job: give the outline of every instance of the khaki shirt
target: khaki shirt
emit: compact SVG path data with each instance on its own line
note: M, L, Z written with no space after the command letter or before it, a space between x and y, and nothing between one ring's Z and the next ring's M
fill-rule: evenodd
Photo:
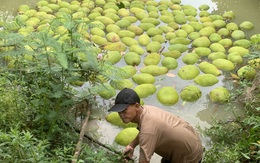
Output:
M140 152L139 161L150 161L152 156L154 152L173 163L198 163L202 158L203 150L201 141L195 130L186 122L179 117L163 110L159 108L153 106L143 105L143 111L140 117L140 122L138 126L140 131L139 132L139 140Z

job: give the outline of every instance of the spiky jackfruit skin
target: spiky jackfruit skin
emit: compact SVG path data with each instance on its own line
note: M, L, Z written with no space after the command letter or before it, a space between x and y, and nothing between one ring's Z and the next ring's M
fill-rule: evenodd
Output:
M198 100L202 95L201 91L200 90L197 86L193 85L189 85L187 86L182 90L180 94L180 98L184 101L193 102Z
M127 128L126 128L119 132L115 138L115 142L123 146L127 146L130 143L135 139L139 132L140 131L133 127L129 127Z
M137 124L131 122L129 123L123 123L123 122L118 113L116 112L112 112L108 114L107 114L105 118L107 121L113 125L124 128L131 127L137 127Z
M194 82L199 85L204 87L211 86L212 86L218 83L219 81L217 77L211 74L200 74L202 75L198 75L195 79L194 77Z
M169 106L176 104L178 102L179 98L178 92L172 87L170 86L167 86L163 87L159 90L157 94L157 98L160 103L164 105Z
M224 103L228 101L230 97L230 94L226 88L222 87L218 87L210 91L209 96L210 98L213 102Z

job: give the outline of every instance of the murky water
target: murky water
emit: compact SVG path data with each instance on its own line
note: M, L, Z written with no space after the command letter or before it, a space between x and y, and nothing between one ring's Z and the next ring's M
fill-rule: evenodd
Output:
M243 112L238 105L236 109L231 110L225 105L221 105L210 102L208 95L209 91L216 87L225 85L224 86L230 90L236 90L236 84L231 80L226 80L222 75L219 79L219 83L211 87L199 87L202 92L202 97L197 101L193 103L185 103L181 100L173 106L165 106L161 104L157 101L156 96L151 96L147 98L143 99L146 104L154 105L172 113L180 116L186 120L194 126L199 126L202 128L208 127L210 122L214 119L228 120L234 118L234 111L237 115L244 113ZM182 0L182 4L189 4L197 8L203 4L207 4L211 7L210 10L213 13L217 14L221 14L227 11L233 11L236 17L235 17L234 21L238 24L244 21L251 21L255 26L254 30L248 32L248 38L254 34L260 33L260 1L258 0L197 0ZM101 142L115 145L113 141L117 134L121 129L111 125L104 120L104 113L99 109L94 109L92 116L99 117L102 119L90 122L91 126L88 131L97 131L100 135L100 140ZM178 69L177 69L168 72L175 75L172 75L172 77L162 76L155 77L157 78L156 86L160 87L165 86L174 86L179 93L186 85L194 83L191 81L185 81L179 78L177 74ZM1 0L0 10L4 11L8 10L15 14L18 7L22 4L27 4L34 7L37 1L38 0ZM155 156L151 162L157 163L160 157ZM109 103L114 103L110 101L105 101L105 105L109 108ZM205 146L207 146L207 138L202 138ZM119 63L115 65L119 66L124 66L124 63ZM137 68L139 69L143 66L141 65ZM181 61L179 67L183 64ZM136 155L138 155L138 151L136 151ZM237 104L231 104L234 106ZM103 102L102 100L99 101Z

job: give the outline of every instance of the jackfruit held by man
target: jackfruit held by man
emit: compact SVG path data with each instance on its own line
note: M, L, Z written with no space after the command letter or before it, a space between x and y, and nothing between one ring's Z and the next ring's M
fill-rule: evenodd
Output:
M180 93L180 97L183 101L192 102L197 101L202 95L201 91L197 86L193 85L189 85L187 86L183 89L182 89Z
M111 112L105 116L105 118L107 121L113 125L118 126L123 128L132 127L137 127L137 124L131 122L127 123L123 123L123 122L118 113L116 112Z
M210 91L209 96L210 98L213 102L224 103L228 101L230 97L230 95L229 91L225 88L221 86L220 87L214 88L214 89Z
M218 81L219 81L217 77L211 74L201 74L197 76L194 80L195 83L199 85L204 87L211 86L212 86L218 83Z
M173 105L177 103L179 99L179 95L177 91L176 91L174 87L169 86L165 86L161 88L160 88L157 94L157 98L160 103L164 105L169 106Z
M130 127L126 128L120 131L115 138L115 142L119 144L119 145L126 146L130 143L135 139L139 132L136 127Z

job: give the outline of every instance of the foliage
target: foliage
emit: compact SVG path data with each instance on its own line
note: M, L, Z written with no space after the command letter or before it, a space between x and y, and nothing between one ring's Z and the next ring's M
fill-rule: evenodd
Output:
M2 140L1 141L1 146L6 146L0 157L7 162L12 159L24 162L43 162L49 160L59 160L55 162L67 162L71 160L73 151L78 137L66 124L66 116L70 108L82 100L86 100L89 105L94 105L96 96L98 91L97 87L102 84L103 80L108 81L118 79L117 72L121 73L119 69L104 61L104 57L98 57L98 54L106 55L106 51L96 48L94 44L86 40L82 32L90 29L91 22L86 22L80 19L72 19L72 15L66 14L60 16L53 20L45 30L23 34L16 33L11 30L0 30L0 103L1 119L0 123ZM60 26L64 27L65 33L57 34L51 33ZM84 83L88 84L78 92L75 88L80 86ZM20 27L24 25L17 20L16 25ZM79 92L83 96L75 96Z
M243 104L246 114L242 117L237 117L234 121L228 122L214 122L210 128L203 132L212 139L213 144L211 148L205 152L203 162L217 162L221 163L230 162L237 162L254 163L260 161L260 109L260 86L259 88L260 77L259 68L257 68L257 72L258 72L253 81L248 81L244 79L240 81L240 87L233 96L232 99ZM248 57L251 59L260 58L260 52L258 49L259 40L258 42L253 42L255 48Z

